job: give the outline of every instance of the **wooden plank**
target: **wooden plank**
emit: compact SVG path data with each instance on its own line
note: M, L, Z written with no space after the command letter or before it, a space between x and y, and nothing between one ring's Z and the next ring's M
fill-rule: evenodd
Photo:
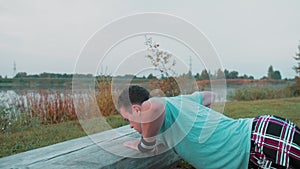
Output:
M37 149L2 158L0 158L0 168L51 168L72 168L76 169L87 168L164 168L179 160L179 158L173 151L167 151L159 155L148 157L149 155L138 152L127 148L122 145L125 140L134 139L134 138L138 139L139 135L127 126L116 129L110 130L84 137L79 138ZM135 157L145 157L143 158L133 158Z

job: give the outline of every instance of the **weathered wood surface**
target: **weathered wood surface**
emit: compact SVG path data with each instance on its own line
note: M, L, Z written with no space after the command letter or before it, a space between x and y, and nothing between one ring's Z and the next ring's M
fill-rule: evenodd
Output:
M107 131L84 137L79 138L45 147L10 156L2 158L0 158L0 169L23 168L29 168L36 169L34 168L61 169L69 168L76 169L113 168L117 169L122 168L166 168L180 159L174 152L170 151L154 156L141 158L132 158L143 154L124 147L122 143L126 140L140 137L128 126L124 126L117 129ZM117 152L117 155L110 152Z

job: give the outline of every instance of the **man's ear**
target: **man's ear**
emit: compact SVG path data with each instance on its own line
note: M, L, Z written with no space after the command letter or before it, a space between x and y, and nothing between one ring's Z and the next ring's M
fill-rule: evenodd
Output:
M133 104L132 107L133 110L137 112L141 112L141 106L137 104Z

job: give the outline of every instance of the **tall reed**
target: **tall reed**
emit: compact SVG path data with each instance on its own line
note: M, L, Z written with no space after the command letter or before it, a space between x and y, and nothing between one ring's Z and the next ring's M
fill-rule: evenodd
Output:
M30 127L36 126L40 124L55 124L71 120L76 120L77 118L75 111L74 101L73 103L74 98L71 92L66 91L40 90L36 91L38 92L20 91L19 95L13 97L9 96L8 100L5 102L5 106L0 106L0 110L1 118L0 116L1 124L1 128L2 132L11 132L24 129Z
M103 75L96 79L96 98L99 109L102 116L108 116L118 114L118 112L115 106L114 99L113 101L112 81L112 77Z
M56 91L47 90L49 91L41 90L39 90L38 94L31 95L29 94L25 94L26 96L26 102L25 104L25 99L22 99L22 105L24 105L23 110L28 110L25 112L27 115L27 117L39 119L42 124L54 124L70 120L76 120L77 118L73 101L73 97L71 93Z

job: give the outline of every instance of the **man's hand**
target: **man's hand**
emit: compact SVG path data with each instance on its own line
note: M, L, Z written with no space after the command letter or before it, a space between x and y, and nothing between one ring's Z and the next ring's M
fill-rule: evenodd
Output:
M138 145L140 141L141 140L129 140L131 141L127 141L123 143L124 146L135 150L138 151L140 151L138 149Z

